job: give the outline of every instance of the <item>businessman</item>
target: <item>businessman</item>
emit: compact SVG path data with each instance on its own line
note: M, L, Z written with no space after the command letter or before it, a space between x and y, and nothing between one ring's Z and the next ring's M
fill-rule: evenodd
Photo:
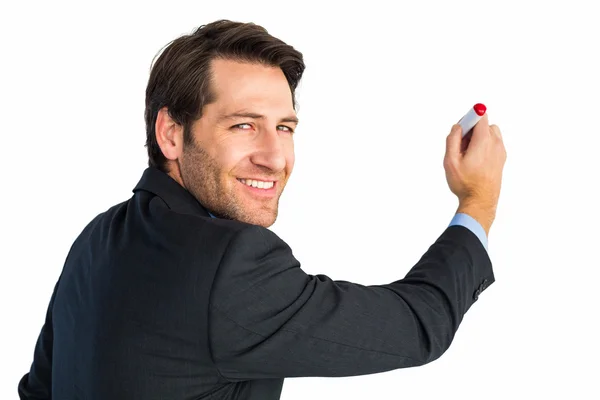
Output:
M495 216L506 154L499 129L484 117L465 140L456 124L447 138L444 166L449 187L458 199L458 210L448 226L406 276L388 284L369 286L305 274L286 243L268 229L276 220L279 200L294 167L294 132L298 124L294 96L305 67L301 53L256 25L220 20L170 42L154 63L147 86L145 115L149 164L129 199L99 214L85 227L72 246L52 294L30 368L18 384L20 399L102 400L139 399L279 399L284 378L308 376L337 377L370 374L426 364L440 357L448 348L466 312L495 279L486 248L488 232ZM336 179L325 168L323 179Z

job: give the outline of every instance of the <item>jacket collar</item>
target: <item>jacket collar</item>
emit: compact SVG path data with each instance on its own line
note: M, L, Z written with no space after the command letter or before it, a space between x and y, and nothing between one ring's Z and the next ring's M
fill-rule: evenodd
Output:
M193 214L209 217L209 213L192 194L171 177L167 174L154 167L148 167L144 172L140 180L133 190L133 192L144 191L152 193L162 199L167 205L171 209L178 212Z

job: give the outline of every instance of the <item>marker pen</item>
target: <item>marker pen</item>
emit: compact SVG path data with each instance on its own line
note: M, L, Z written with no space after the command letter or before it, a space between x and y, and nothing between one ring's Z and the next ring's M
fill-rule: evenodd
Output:
M479 103L477 103L462 117L458 123L461 125L462 131L462 137L469 133L486 112L486 105Z

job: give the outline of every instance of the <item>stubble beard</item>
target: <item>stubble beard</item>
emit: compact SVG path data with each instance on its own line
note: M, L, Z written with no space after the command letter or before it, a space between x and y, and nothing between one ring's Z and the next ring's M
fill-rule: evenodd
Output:
M233 220L266 227L271 226L275 221L278 215L279 200L282 193L281 189L275 200L253 209L244 208L244 202L239 197L239 193L231 186L226 186L222 180L222 172L216 160L209 155L201 146L193 142L185 145L182 159L179 165L184 186L196 199L216 217ZM277 182L283 184L285 182Z

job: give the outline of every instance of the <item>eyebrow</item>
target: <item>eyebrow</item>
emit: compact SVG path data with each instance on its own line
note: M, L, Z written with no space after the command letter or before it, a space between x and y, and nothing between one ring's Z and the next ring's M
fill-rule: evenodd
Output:
M239 118L262 119L267 119L264 115L248 112L233 112L235 113L221 115L218 119L218 121L229 120ZM299 119L295 116L290 116L280 119L280 122L299 123Z

